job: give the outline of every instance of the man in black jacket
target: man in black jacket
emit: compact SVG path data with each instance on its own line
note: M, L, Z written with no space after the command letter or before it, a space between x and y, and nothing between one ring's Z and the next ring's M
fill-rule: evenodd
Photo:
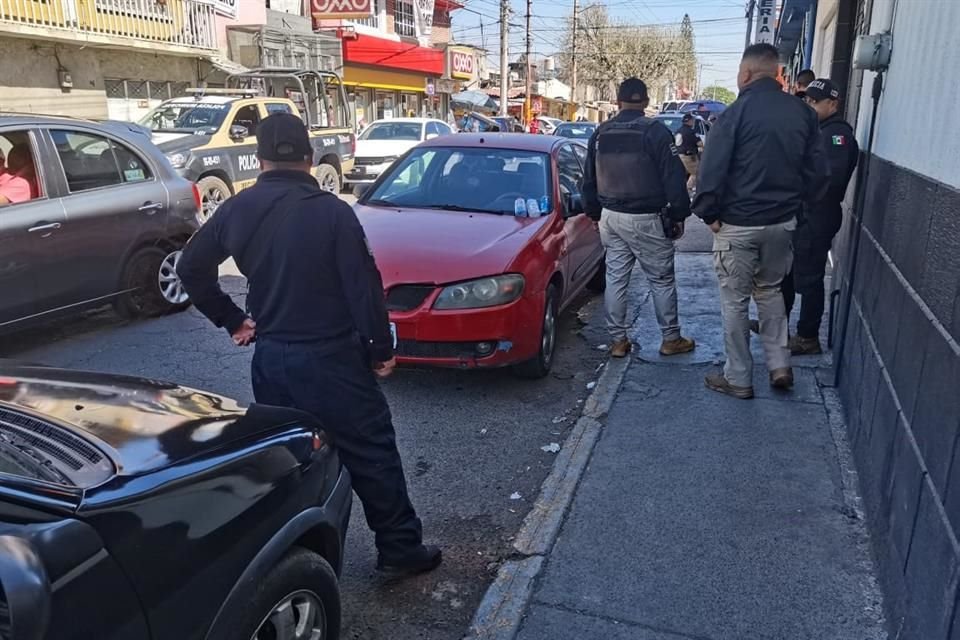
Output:
M692 209L714 230L714 260L719 279L727 361L723 373L706 377L707 388L743 399L753 398L752 373L753 364L749 344L749 303L752 295L759 309L759 325L772 387L789 389L794 385L788 345L788 324L780 287L792 264L791 236L804 203L818 200L827 186L829 173L815 113L801 101L784 92L777 78L779 52L770 44L756 44L745 50L738 75L739 97L719 118L711 133L700 167L698 194Z
M815 73L809 69L804 69L798 73L795 81L796 87L796 96L802 99L805 97L806 90L808 86L816 77Z
M305 125L292 114L273 114L258 125L258 155L263 171L255 185L227 200L189 242L178 266L178 273L195 306L217 326L225 328L239 347L257 342L251 370L256 402L297 408L315 415L333 438L376 538L379 570L399 575L431 570L441 563L440 549L422 545L421 524L410 502L390 412L375 376L387 377L396 365L381 278L361 225L349 205L321 189L311 172L313 152ZM218 285L218 265L231 256L248 280L247 311L242 311Z
M833 239L842 224L842 202L858 160L859 149L852 127L838 114L841 95L838 88L828 79L814 79L806 89L805 100L816 111L820 124L820 132L831 170L829 186L823 198L809 208L799 220L794 237L795 257L792 274L784 280L783 291L788 318L797 292L802 296L797 332L790 340L791 354L796 355L813 355L823 352L818 335L825 306L824 280L826 264Z
M627 335L627 292L634 263L639 262L650 284L655 310L662 334L661 355L672 355L689 352L695 348L694 341L681 336L677 307L674 240L682 236L684 221L690 214L690 202L685 184L686 174L669 130L662 123L646 117L644 111L649 102L646 85L638 78L629 78L621 84L618 91L619 114L599 126L589 141L582 190L586 211L591 218L600 221L600 234L606 253L606 282L605 303L608 329L612 339L611 356L624 358L633 348ZM666 224L661 218L662 211L668 218Z
M682 118L680 127L675 136L675 140L681 160L689 177L687 183L688 190L694 191L696 187L696 181L699 168L699 159L702 148L702 143L693 128L695 118L693 114L685 113Z

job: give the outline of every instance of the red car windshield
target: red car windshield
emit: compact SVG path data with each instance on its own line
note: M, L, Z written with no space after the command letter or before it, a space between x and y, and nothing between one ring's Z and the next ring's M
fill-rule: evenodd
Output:
M362 202L374 206L392 206L528 216L533 212L534 217L552 211L552 191L550 187L549 154L507 149L426 147L415 149L403 159L392 166L377 185Z

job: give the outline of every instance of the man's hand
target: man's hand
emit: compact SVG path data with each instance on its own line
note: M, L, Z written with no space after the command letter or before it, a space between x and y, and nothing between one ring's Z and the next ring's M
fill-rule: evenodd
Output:
M678 240L684 236L685 230L685 221L680 221L678 222L674 222L674 231L673 240Z
M392 374L396 366L396 358L394 357L385 362L374 363L373 368L376 375L381 378L386 378Z
M255 339L256 332L255 331L256 324L251 318L246 318L240 328L232 334L232 338L236 346L242 347L247 346L252 343Z
M718 220L709 225L710 228L714 233L718 233L721 229L722 225L722 223Z

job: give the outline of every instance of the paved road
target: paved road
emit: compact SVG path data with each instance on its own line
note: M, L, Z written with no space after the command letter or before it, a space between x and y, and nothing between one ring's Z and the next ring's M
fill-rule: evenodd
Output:
M374 573L375 552L358 503L351 525L343 583L345 640L455 639L461 637L481 597L547 473L554 455L539 448L552 442L562 442L603 359L599 299L584 296L563 318L558 357L551 377L541 381L519 381L507 372L401 371L384 384L394 415L413 499L423 518L426 538L443 546L447 562L437 572L401 583L385 582ZM125 323L107 309L80 318L0 338L0 357L16 357L50 364L124 373L171 380L251 401L248 368L251 350L234 348L225 333L210 326L195 310L149 321ZM244 292L244 281L226 264L224 286L239 298Z

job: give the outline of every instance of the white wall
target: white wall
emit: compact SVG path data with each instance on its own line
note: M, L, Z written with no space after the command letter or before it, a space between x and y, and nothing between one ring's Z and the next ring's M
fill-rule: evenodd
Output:
M830 77L836 33L839 0L821 0L818 7L814 41L812 68L818 77Z
M960 0L875 0L871 24L871 33L878 33L890 24L893 35L893 54L890 68L884 78L885 88L880 102L874 144L875 154L896 164L960 189L960 132L953 126L942 124L937 114L947 114L960 100L960 83L957 79L957 70L960 66L960 47L956 47L956 30L960 22ZM871 109L871 90L874 74L869 72L864 75L858 122L858 138L865 147Z

